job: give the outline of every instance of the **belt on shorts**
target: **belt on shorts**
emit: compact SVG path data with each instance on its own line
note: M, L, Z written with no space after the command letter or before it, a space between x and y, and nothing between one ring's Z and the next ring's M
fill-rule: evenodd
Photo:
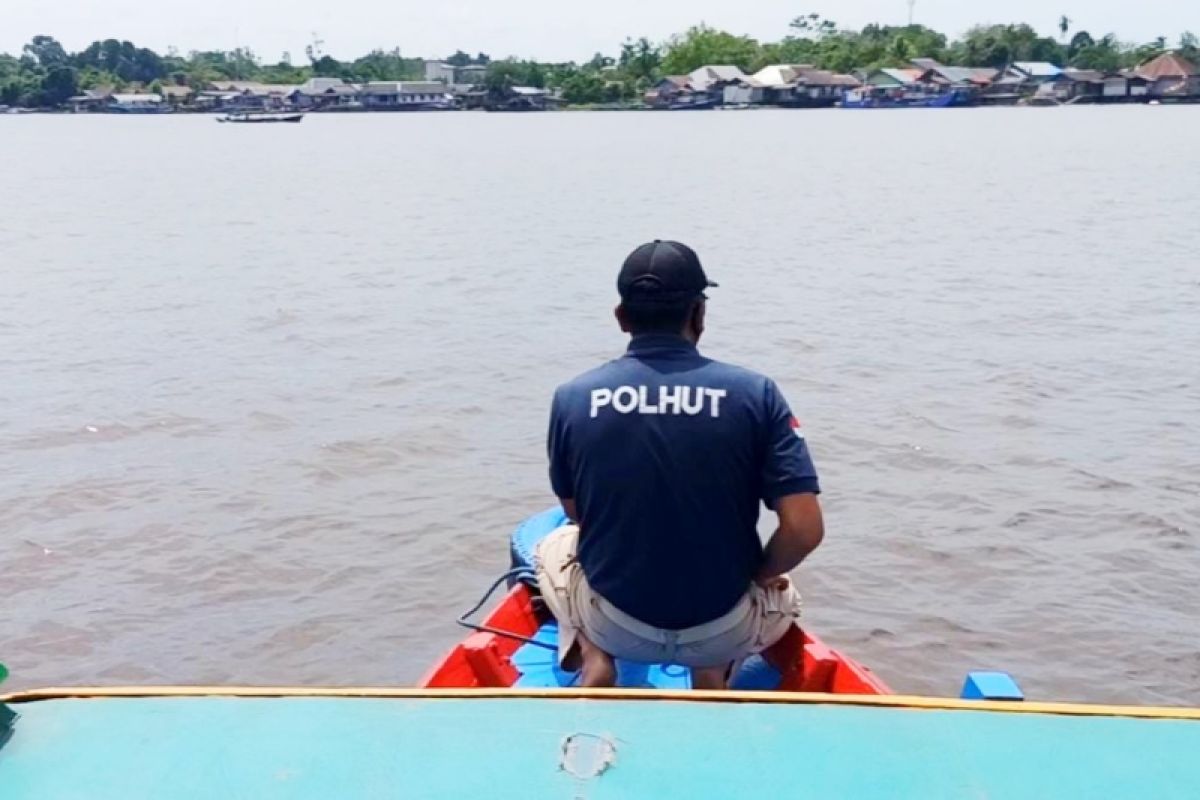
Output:
M679 630L662 629L643 622L622 611L597 593L593 592L594 601L600 611L612 621L625 630L645 640L682 645L710 639L725 633L739 626L753 612L749 595L743 595L731 610L720 617L702 624Z

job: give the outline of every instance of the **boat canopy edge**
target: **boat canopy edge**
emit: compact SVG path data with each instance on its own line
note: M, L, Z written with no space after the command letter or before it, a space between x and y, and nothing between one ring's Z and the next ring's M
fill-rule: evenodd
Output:
M844 695L820 693L732 691L616 689L538 688L436 689L385 687L273 687L219 686L131 686L127 687L54 687L15 692L0 696L0 703L16 704L60 699L167 698L201 697L413 699L532 699L555 700L666 701L768 704L844 705L924 710L981 711L1006 713L1200 720L1200 708L1077 704L1073 703L984 701L897 695Z

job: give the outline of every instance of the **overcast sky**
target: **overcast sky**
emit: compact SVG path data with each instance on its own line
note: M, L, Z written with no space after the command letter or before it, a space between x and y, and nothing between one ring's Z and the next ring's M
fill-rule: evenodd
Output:
M228 49L239 44L251 47L263 59L274 61L286 50L299 62L315 31L324 42L324 52L337 57L353 57L375 48L400 48L405 55L442 57L459 48L500 57L512 55L550 60L585 60L597 51L614 54L625 37L647 36L658 41L699 22L770 41L786 35L788 22L800 13L819 12L850 28L873 22L901 24L907 19L907 0L825 0L821 3L774 0L600 0L588 4L566 0L202 0L3 0L0 51L15 53L35 34L52 34L70 50L81 49L95 39L120 38L157 50ZM1114 31L1120 39L1142 42L1163 34L1173 41L1187 28L1200 33L1200 0L1010 0L1000 3L977 0L916 0L915 20L956 36L973 23L1027 21L1044 33L1057 35L1058 18L1064 13L1095 35Z

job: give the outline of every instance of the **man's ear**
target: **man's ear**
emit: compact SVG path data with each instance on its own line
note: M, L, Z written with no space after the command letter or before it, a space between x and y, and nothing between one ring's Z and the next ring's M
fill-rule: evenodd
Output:
M701 300L694 306L691 317L691 324L693 332L698 341L705 329L706 304L705 300Z
M622 332L627 333L631 332L626 312L623 304L618 304L614 309L614 315L619 325Z

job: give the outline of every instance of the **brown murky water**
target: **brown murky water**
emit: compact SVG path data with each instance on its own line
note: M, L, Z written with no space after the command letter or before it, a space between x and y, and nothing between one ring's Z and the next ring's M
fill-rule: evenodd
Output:
M712 298L706 351L775 375L806 424L825 488L830 536L801 574L811 626L905 691L954 694L968 668L1010 669L1037 698L1200 704L1200 147L1200 108L1066 109L949 112L318 116L297 127L216 126L209 118L1 118L0 276L0 653L18 685L140 682L410 684L458 635L451 622L506 565L506 534L520 518L551 503L543 466L543 425L552 386L623 347L610 315L616 266L632 244L661 235L693 242L723 286Z

